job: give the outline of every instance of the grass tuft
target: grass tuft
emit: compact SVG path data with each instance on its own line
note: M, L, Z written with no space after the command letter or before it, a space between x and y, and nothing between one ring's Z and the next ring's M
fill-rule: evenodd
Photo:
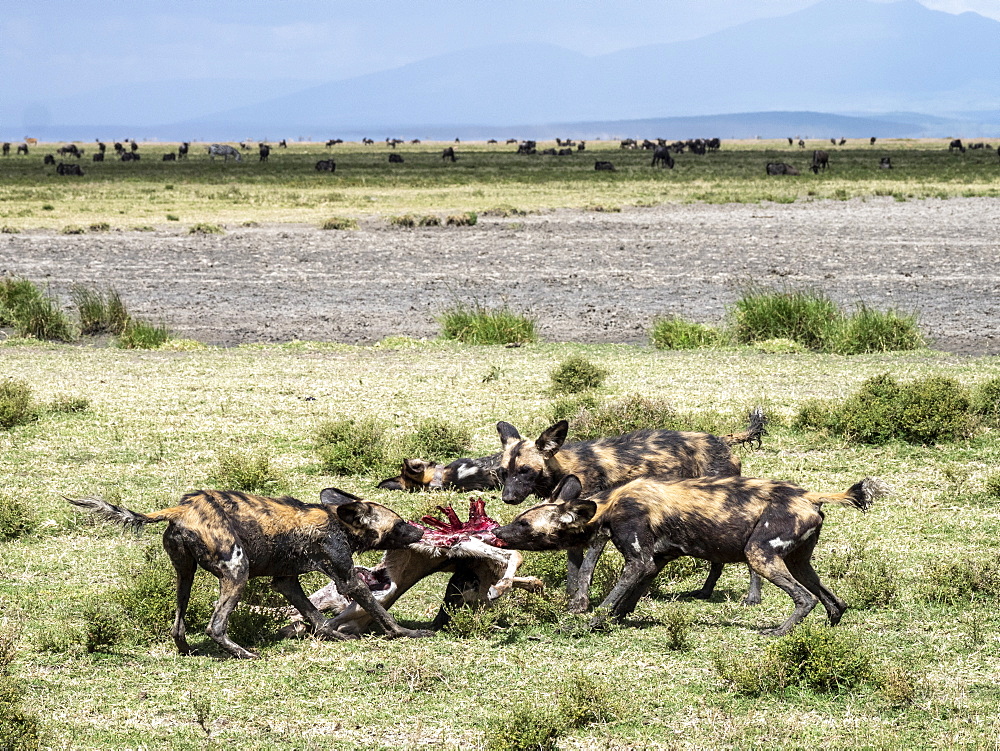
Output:
M320 424L315 431L315 443L323 468L330 473L350 475L366 474L384 470L388 466L386 426L383 421L373 418L358 419L341 419L329 420Z
M471 307L460 304L444 312L437 318L442 327L443 338L469 344L488 345L529 343L536 341L535 321L525 316L514 313L506 308L489 309L476 304Z
M116 344L120 349L155 349L166 343L170 337L169 331L165 325L159 325L136 319L130 318L120 335L117 337Z
M71 286L70 296L78 311L81 333L85 335L94 335L104 333L120 335L128 325L130 316L118 292L110 287L103 291L93 289L81 284Z
M464 214L452 215L447 216L445 223L448 226L475 226L478 221L478 215L474 212L465 212Z
M33 509L13 496L6 492L0 491L0 542L20 539L32 533L38 527L38 519Z
M232 449L219 449L216 455L216 463L209 477L209 483L218 488L226 490L234 490L258 494L272 494L284 483L284 478L272 465L271 456L266 449L260 449L254 452L248 453Z
M216 224L201 222L192 225L187 232L190 234L213 235L221 235L225 234L225 230Z
M356 219L347 217L332 217L323 221L321 225L321 229L326 230L359 230L359 225Z
M470 450L472 441L471 432L467 428L457 427L446 421L438 418L427 418L418 425L414 433L404 439L402 452L405 456L419 457L434 461L443 461L457 458L466 455Z
M37 410L32 406L31 387L23 381L7 378L0 382L0 429L8 429L27 423L37 418Z
M574 394L601 387L609 374L607 370L578 355L574 355L563 361L550 372L553 393L560 394Z
M722 332L711 326L688 321L675 315L655 320L650 331L651 344L658 349L674 350L712 347L722 343L723 337Z

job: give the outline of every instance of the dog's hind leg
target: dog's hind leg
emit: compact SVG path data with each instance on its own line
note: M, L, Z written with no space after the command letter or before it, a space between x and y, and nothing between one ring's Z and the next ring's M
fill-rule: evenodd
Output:
M189 555L169 537L164 536L164 546L173 564L177 577L177 585L175 619L171 628L171 635L180 654L188 655L193 653L186 639L185 615L188 606L197 567L195 559Z

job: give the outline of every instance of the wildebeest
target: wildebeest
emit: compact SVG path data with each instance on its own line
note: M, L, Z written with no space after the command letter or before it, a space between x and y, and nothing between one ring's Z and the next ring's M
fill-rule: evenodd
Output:
M891 160L889 156L885 156L880 158L879 165L880 169L891 169L892 167Z
M612 172L616 171L614 166L612 162L608 161L595 161L595 171L608 171Z
M450 146L443 149L441 156L442 160L450 159L452 162L456 162L456 157L455 152L453 147Z
M100 153L104 154L106 151L107 147L105 143L98 140L97 143L98 148L100 152Z
M79 159L82 157L83 153L75 144L68 144L57 149L57 153L61 156L71 155Z
M4 142L2 145L2 154L4 157L9 156L12 144L9 142Z
M238 603L250 578L272 577L272 586L309 621L315 634L340 639L349 637L337 631L307 598L297 577L306 572L321 571L335 582L339 591L353 599L372 615L388 637L423 637L432 633L401 628L372 595L353 568L352 554L368 550L400 548L419 540L424 532L387 508L332 488L321 491L321 504L308 504L290 497L271 498L232 491L199 490L184 495L179 505L144 515L93 497L68 501L108 521L136 531L151 523L169 522L162 541L177 574L177 606L171 634L180 654L190 654L184 619L197 567L204 568L219 579L219 596L206 632L218 645L237 658L255 658L259 656L228 638L228 618Z
M469 522L463 523L451 507L437 507L447 518L447 523L428 515L415 524L425 529L424 538L406 548L389 550L375 567L361 569L361 574L380 604L388 610L394 602L422 579L439 572L453 573L445 588L444 602L433 623L433 629L443 628L450 620L450 611L462 606L488 604L514 587L540 593L545 584L535 577L519 577L515 575L524 558L519 552L495 547L491 532L499 525L485 514L485 500L470 500ZM345 634L360 634L372 620L370 615L339 592L332 582L309 597L310 601L320 610L337 610L340 614L331 621L331 626ZM293 611L293 625L281 630L284 635L298 634L305 626Z
M975 143L971 143L966 147L970 150L981 150L985 148L985 142L977 142Z
M577 151L584 151L586 148L586 142L581 140L577 145Z
M666 167L671 169L675 166L675 162L670 152L670 148L666 146L659 146L655 149L651 165L654 167L659 166L662 168Z
M136 161L140 160L140 154L127 151L122 151L120 158L122 162Z
M105 158L104 152L97 152L92 155L92 160L95 162L103 162Z
M403 163L404 160L401 154L393 153L388 155L388 159L389 163Z
M766 175L791 175L796 176L801 173L793 167L785 163L772 163L774 162L766 164Z
M842 146L846 144L847 140L845 137L841 137L838 144L840 146Z
M876 142L876 137L872 136L870 139L870 146L873 146Z
M132 152L136 152L139 148L138 144L133 140L130 140L130 148Z
M537 147L536 141L532 140L525 140L518 145L517 154L522 155L532 155L536 153Z
M316 171L322 171L335 172L336 168L336 163L332 160L321 160L315 163L315 167Z
M410 143L415 145L421 143L421 139L415 138L410 141Z
M502 421L496 425L503 449L499 469L504 483L501 498L507 504L519 504L529 496L548 497L564 476L577 475L586 495L621 485L639 477L653 476L692 477L740 475L742 461L730 451L732 445L759 442L766 433L764 412L758 408L750 414L748 431L723 437L705 433L662 430L642 430L618 436L565 444L569 424L565 419L549 427L534 441L522 438L514 426ZM589 605L589 588L594 569L606 543L606 538L569 550L567 582L570 610L581 613ZM708 598L722 571L721 565L712 568L705 584L696 596ZM751 583L748 602L759 603L759 579Z
M27 143L22 143L17 146L17 154L19 155L23 154L24 155L29 155L29 149Z
M287 144L286 139L282 139L278 144L279 149L280 148L287 148Z
M487 144L489 145L493 145L498 143L497 139L492 139L492 138L487 140Z
M178 147L177 153L178 159L186 159L188 155L190 144L189 142L182 142Z
M330 148L335 145L343 143L342 139L330 139L325 142L325 147Z
M829 138L831 145L836 145L836 143L837 143L835 138Z
M789 137L787 138L788 142L789 146L795 145L794 144L794 142L793 137Z
M812 492L788 482L732 476L672 480L647 476L593 495L585 494L577 477L568 474L553 491L550 501L524 512L507 525L493 531L494 536L511 549L549 550L573 548L590 543L595 537L606 533L626 560L622 573L589 625L593 628L601 627L608 616L619 621L631 613L666 564L685 555L709 561L714 566L745 561L754 573L775 584L792 598L796 609L780 626L763 632L777 637L787 633L821 602L832 626L840 622L847 605L822 584L810 562L824 521L823 504L854 506L863 512L890 490L879 478L866 477L841 494Z
M803 139L799 139L798 144L799 147L801 148L805 148L805 142Z
M555 148L546 148L548 149L543 149L540 153L543 155L550 155L554 156L558 154Z
M169 161L176 161L177 158L175 153L170 152L162 155L162 161L166 162Z
M56 167L56 171L59 175L74 176L83 176L84 172L79 164L67 164L60 162Z
M46 154L43 159L43 165L54 165L56 162L54 155L50 154Z
M638 144L636 140L632 138L626 138L620 142L620 149L629 150L637 148Z
M238 163L243 159L238 149L228 144L212 144L206 148L209 155L213 160L217 156L223 156L226 162L231 155Z
M828 168L829 160L829 156L827 152L822 150L813 150L811 168L815 175L822 169L825 170Z
M374 140L370 138L366 137L362 138L362 143L366 145L372 145L374 144Z
M259 147L259 161L262 162L268 161L270 150L269 145L260 142Z
M965 153L966 149L961 140L962 139L953 139L949 145L949 152L952 152L957 149L960 153Z
M115 150L116 154L122 154L125 150L125 148L121 142L115 142L113 146L114 150Z
M565 156L572 155L576 152L571 148L562 148L557 151L557 156Z
M517 139L515 138L508 138L505 142L505 144L509 145L518 143Z

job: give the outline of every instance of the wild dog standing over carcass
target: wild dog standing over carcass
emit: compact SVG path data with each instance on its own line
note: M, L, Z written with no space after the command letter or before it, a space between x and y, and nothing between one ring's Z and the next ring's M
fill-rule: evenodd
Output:
M138 530L150 523L169 522L162 541L177 573L177 608L171 634L180 654L190 654L184 619L198 565L220 579L220 592L206 633L224 649L237 658L255 658L259 656L232 641L227 634L228 620L250 578L272 576L272 587L305 617L317 635L338 639L350 637L337 631L306 597L297 576L312 571L321 571L337 583L338 590L358 602L390 637L428 637L432 632L406 629L396 624L356 574L351 553L400 548L419 540L425 531L406 522L392 510L330 487L321 492L321 504L307 504L290 497L271 498L232 491L201 490L186 494L177 506L144 515L94 498L67 501L113 523Z
M512 588L540 592L545 586L538 578L515 576L524 559L518 551L501 549L491 532L500 526L485 513L485 500L470 500L469 520L463 523L451 507L437 507L447 521L426 514L417 524L425 530L423 539L404 548L387 551L380 563L372 568L356 568L360 578L368 584L376 600L387 609L419 581L438 572L453 573L445 589L443 604L433 623L435 630L444 627L450 620L450 610L465 605L489 604ZM337 610L340 614L330 623L341 633L358 635L370 625L372 616L338 590L335 582L310 595L310 601L321 611ZM286 635L298 635L306 629L294 609L291 613L296 622L282 631Z
M487 456L476 458L460 458L446 465L415 458L403 460L400 475L379 482L379 489L402 490L412 492L429 489L444 490L442 489L465 491L499 489L502 485L500 466L501 452Z
M878 478L866 477L843 493L816 493L786 482L733 476L676 480L641 478L621 486L585 497L579 480L570 474L553 491L551 502L528 510L493 533L507 547L524 550L548 550L579 547L603 533L609 536L626 561L620 578L600 607L602 613L591 620L591 627L600 627L607 615L619 621L632 612L665 564L683 555L701 558L716 564L747 562L752 570L785 591L795 602L795 610L780 626L764 633L777 636L786 634L821 601L833 626L840 621L847 605L822 584L810 562L823 522L822 504L832 503L853 506L863 511L890 489Z
M748 429L742 433L721 437L705 433L662 430L642 430L619 436L565 444L569 423L564 420L552 425L534 441L523 439L515 427L502 421L497 426L503 448L499 466L505 480L501 499L510 504L519 504L529 496L548 497L562 478L568 475L578 476L585 497L640 477L665 476L676 478L740 475L742 462L730 450L732 445L758 443L766 433L764 413L759 407L750 412ZM570 612L584 612L589 605L589 589L594 569L608 539L599 536L585 545L568 547L567 585ZM690 595L707 600L711 595L723 568L714 563L703 587ZM753 574L745 604L760 603L760 579Z

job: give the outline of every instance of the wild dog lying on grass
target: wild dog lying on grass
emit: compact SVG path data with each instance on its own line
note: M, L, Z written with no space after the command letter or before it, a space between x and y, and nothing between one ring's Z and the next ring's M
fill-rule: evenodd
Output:
M241 659L259 656L235 643L227 635L228 620L250 578L272 576L272 586L308 620L315 634L340 640L351 636L339 632L309 601L299 583L298 574L320 570L336 582L338 589L358 602L377 622L388 637L428 637L432 632L407 629L398 625L372 595L353 569L352 553L375 549L398 549L421 539L425 530L407 523L392 510L330 487L321 492L321 504L307 504L290 497L271 498L230 491L199 490L183 496L179 505L144 515L94 498L66 499L104 519L138 531L147 524L168 521L162 541L177 573L177 608L171 634L180 654L190 654L184 619L198 565L220 579L220 591L206 633L230 654Z
M662 430L642 430L619 436L565 444L569 423L564 420L552 425L534 441L523 439L515 427L501 421L496 425L503 447L499 468L505 479L502 498L508 504L520 504L531 494L546 499L565 476L575 475L581 484L583 496L588 496L642 477L692 478L706 476L739 476L742 461L729 450L732 445L759 443L765 434L766 417L759 407L750 412L747 431L722 437L706 433ZM567 586L570 612L584 612L589 605L589 589L594 570L607 540L599 536L577 546L568 546ZM710 597L723 569L721 562L713 564L703 587L688 595L703 599ZM749 605L760 603L760 579L751 571L751 585L744 602Z
M503 483L499 470L501 453L491 455L477 458L460 458L446 465L414 458L402 460L401 475L381 481L378 488L414 492L427 489L444 489L464 491L499 489Z
M443 605L433 623L433 629L443 628L450 620L450 610L463 605L489 604L514 587L536 592L545 588L543 582L535 577L519 577L515 575L524 558L518 551L499 548L491 532L500 525L485 514L485 500L470 500L469 520L463 523L451 507L437 507L447 517L447 523L427 514L417 525L425 529L424 538L406 548L387 551L380 563L372 568L359 567L355 569L371 590L376 600L387 609L415 584L427 576L440 572L449 572L453 574L446 587ZM311 595L309 599L320 611L336 610L339 614L331 623L340 633L359 634L370 625L372 617L349 597L343 596L334 582ZM281 631L284 636L299 636L306 630L299 614L290 608L293 624Z
M547 550L577 547L606 532L626 560L621 577L601 605L602 613L591 620L591 627L599 627L607 616L620 620L632 612L665 564L684 555L704 559L716 564L747 562L751 569L786 592L795 602L795 610L780 626L763 633L778 636L786 634L811 611L819 600L826 610L831 626L839 623L847 605L822 584L810 562L818 539L824 517L821 506L830 503L853 506L865 512L872 502L890 491L880 479L867 476L843 493L815 493L787 482L734 476L675 480L642 478L583 499L579 478L569 475L558 484L551 501L526 511L493 533L507 547L524 550Z

